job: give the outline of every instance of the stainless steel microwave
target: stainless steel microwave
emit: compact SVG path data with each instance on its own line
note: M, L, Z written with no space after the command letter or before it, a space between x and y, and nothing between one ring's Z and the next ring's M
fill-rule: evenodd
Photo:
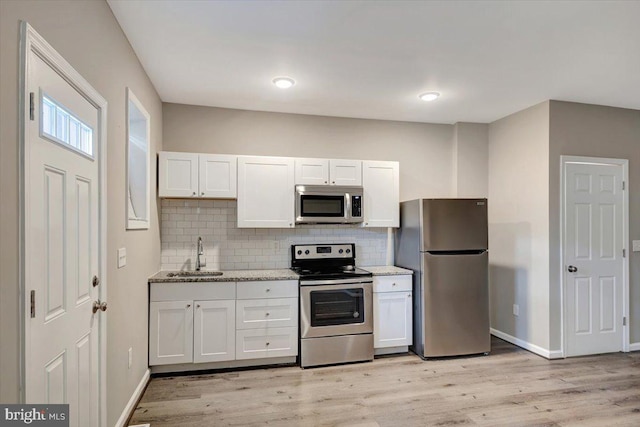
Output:
M363 187L331 186L319 186L297 185L295 188L295 195L296 223L359 223L363 222Z

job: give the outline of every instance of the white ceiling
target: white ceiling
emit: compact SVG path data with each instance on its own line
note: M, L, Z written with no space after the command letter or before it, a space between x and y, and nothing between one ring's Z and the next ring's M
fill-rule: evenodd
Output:
M548 99L554 99L640 109L640 1L534 2L476 1L190 1L108 0L109 5L164 102L257 110L335 116L438 123L489 122ZM271 84L272 78L281 75L292 76L298 83L290 90L280 90ZM426 91L441 91L441 99L428 104L416 97Z

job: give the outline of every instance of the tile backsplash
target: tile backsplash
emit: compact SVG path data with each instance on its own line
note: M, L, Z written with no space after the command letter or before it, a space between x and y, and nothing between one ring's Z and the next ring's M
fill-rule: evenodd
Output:
M392 243L386 228L362 228L356 225L302 225L292 229L257 229L237 228L236 201L208 200L185 200L161 199L161 237L162 247L161 256L162 270L193 270L195 266L197 236L202 236L206 265L202 269L211 270L268 269L288 268L290 264L290 248L291 244L314 243L356 243L356 264L362 266L387 265L390 261L386 252Z

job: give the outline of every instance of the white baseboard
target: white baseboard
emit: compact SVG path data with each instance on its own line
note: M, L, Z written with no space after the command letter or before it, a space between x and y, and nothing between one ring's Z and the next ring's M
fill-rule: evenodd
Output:
M631 343L629 346L629 351L640 351L640 342L635 342L637 343Z
M149 381L150 377L150 371L151 370L147 369L144 374L142 378L128 402L115 425L117 427L126 427L125 424L134 410L137 403L145 389L146 386Z
M560 350L551 351L513 336L505 333L501 331L491 328L490 330L491 334L497 337L520 347L548 359L558 359L564 357L563 352Z

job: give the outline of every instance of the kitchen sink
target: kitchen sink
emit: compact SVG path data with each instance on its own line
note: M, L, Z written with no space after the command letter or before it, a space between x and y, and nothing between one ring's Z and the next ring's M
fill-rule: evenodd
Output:
M220 276L224 273L220 271L180 271L178 272L171 272L167 273L167 277L205 277Z

